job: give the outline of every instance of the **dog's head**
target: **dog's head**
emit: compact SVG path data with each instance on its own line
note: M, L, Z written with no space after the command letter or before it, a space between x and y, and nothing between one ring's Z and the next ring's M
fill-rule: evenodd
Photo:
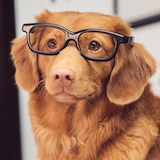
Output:
M121 105L127 104L136 100L140 97L150 77L155 71L156 66L153 58L143 47L143 46L137 43L132 43L120 44L115 56L108 61L103 62L91 60L84 56L81 52L88 53L89 57L92 57L96 59L103 57L113 52L115 44L115 39L108 35L96 34L91 32L88 34L84 34L83 38L77 40L72 33L80 33L78 31L92 28L99 29L127 36L131 36L131 31L130 27L118 17L94 13L86 13L68 12L52 13L46 10L44 13L36 17L38 23L45 23L55 24L59 26L62 26L68 29L69 34L75 38L74 40L67 41L66 45L59 52L54 55L47 56L49 55L36 54L30 50L27 44L27 40L25 36L14 40L13 42L11 54L16 68L16 72L15 76L17 84L25 90L29 92L34 92L42 83L44 85L40 92L44 92L62 103L74 103L81 99L91 99L103 94L107 95L108 99L113 103ZM44 51L48 51L45 45L51 49L60 48L58 45L62 46L61 42L65 40L61 34L59 29L55 31L51 29L46 29L34 28L32 32L35 33L34 36L30 37L30 41L32 41L32 45L37 47L37 50ZM79 50L76 43L81 43Z

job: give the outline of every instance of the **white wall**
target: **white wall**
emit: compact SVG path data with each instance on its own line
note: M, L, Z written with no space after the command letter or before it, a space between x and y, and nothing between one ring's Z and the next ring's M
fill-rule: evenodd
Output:
M118 0L118 8L119 16L128 21L140 19L144 17L153 15L159 13L160 13L160 0L125 0L127 1L122 0Z
M46 8L50 10L51 11L62 11L66 10L87 11L91 11L104 13L108 14L112 14L113 12L112 0L14 0L15 2L15 6L16 14L15 12L16 18L16 33L17 37L19 37L23 35L25 35L21 30L23 22L24 23L29 23L34 22L34 16L38 14L44 10ZM36 147L35 145L30 123L28 113L27 102L28 104L28 95L25 91L19 90L19 94L20 112L20 119L21 131L22 151L22 160L36 160Z

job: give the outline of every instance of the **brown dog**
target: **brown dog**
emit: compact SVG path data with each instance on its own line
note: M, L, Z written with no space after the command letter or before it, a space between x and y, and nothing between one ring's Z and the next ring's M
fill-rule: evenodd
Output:
M24 24L23 29L27 34L27 40L25 36L14 40L11 53L16 69L15 79L17 84L29 93L30 97L29 104L30 117L37 146L38 146L38 157L42 160L160 160L160 99L151 93L148 83L148 79L154 74L156 67L155 61L149 53L139 44L132 41L131 30L120 18L113 16L94 13L63 12L57 13L52 13L46 10L44 13L36 17L38 24Z

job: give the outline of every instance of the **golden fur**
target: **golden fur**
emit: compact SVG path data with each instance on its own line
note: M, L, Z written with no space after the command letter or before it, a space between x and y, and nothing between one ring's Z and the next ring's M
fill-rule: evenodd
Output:
M30 97L29 104L29 113L34 134L38 150L38 157L42 160L160 160L160 99L151 93L148 80L154 73L156 69L155 61L149 53L144 49L142 45L134 42L132 47L130 44L121 44L115 58L108 62L96 62L84 59L79 53L73 42L72 42L56 56L50 56L38 55L38 63L36 60L36 55L27 47L26 36L13 40L11 55L16 69L15 78L18 85L29 93ZM88 13L68 12L52 13L47 10L36 18L37 22L50 23L58 24L67 28L72 31L75 31L87 28L98 28L107 30L128 36L131 36L131 30L126 23L116 16L105 15L96 13ZM54 83L52 74L56 68L68 68L75 72L75 81L65 88L66 93L58 94L62 88ZM40 76L37 70L37 66L40 73Z

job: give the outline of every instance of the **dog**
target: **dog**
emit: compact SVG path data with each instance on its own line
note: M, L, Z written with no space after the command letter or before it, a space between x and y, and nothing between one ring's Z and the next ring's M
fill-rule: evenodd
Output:
M46 10L35 18L37 23L29 24L24 24L23 29L27 36L17 38L12 41L11 56L16 69L15 78L17 85L29 93L29 114L38 150L37 157L41 160L160 160L160 98L152 93L148 81L151 76L156 72L156 63L152 56L145 49L142 44L136 43L131 35L131 29L129 25L120 18L114 15L106 15L99 13L89 12L83 13L71 11L72 12L51 12Z

